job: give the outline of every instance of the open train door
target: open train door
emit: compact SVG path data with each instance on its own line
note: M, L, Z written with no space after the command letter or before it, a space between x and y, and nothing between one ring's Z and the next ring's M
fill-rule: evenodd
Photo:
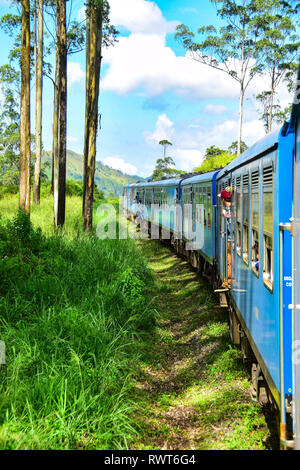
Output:
M294 353L293 357L294 375L294 408L293 412L294 416L295 448L300 451L300 64L298 70L297 84L292 113L291 123L295 130L295 142L294 165L294 206L293 229L293 255L294 261L293 265L294 277L293 281L294 287L293 312L294 335L293 342L293 349Z

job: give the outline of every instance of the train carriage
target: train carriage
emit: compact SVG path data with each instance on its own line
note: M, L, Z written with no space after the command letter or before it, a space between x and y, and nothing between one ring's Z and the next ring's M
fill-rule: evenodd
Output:
M294 205L293 218L291 226L293 237L293 300L292 304L293 320L293 367L294 389L293 410L294 424L295 448L300 451L300 67L299 65L297 85L290 123L290 132L294 135L295 141L293 180L293 187Z
M292 348L291 332L292 325L289 307L292 297L292 273L291 268L292 246L291 235L285 232L284 241L280 250L280 224L287 222L292 216L292 173L293 137L284 134L284 128L265 137L220 171L217 179L219 192L228 183L233 189L230 244L227 243L228 234L223 230L221 204L218 205L218 244L217 261L222 279L227 277L229 249L231 257L231 280L230 301L238 318L235 324L240 324L262 371L263 376L278 406L284 406L288 420L290 416L293 388L293 383L291 362ZM241 335L233 334L237 339L237 343L241 342ZM245 357L250 348L244 345Z
M183 241L188 249L196 252L212 265L214 263L216 250L216 180L218 171L214 171L203 174L200 174L186 179L182 182L181 203L183 218L183 227L182 229Z
M136 216L139 212L137 201L147 207L143 216L150 222L183 236L177 245L177 251L185 254L189 261L204 274L206 263L214 267L210 272L210 280L219 287L215 291L225 298L229 313L230 334L233 342L241 347L244 359L252 363L253 394L262 404L270 400L280 412L280 439L282 448L300 448L300 228L300 66L298 72L298 87L290 120L283 125L281 129L266 136L221 170L204 174L182 176L177 179L131 185L124 193L126 211ZM225 189L232 193L229 224L220 194ZM170 206L180 204L182 216L172 220L168 211ZM151 203L159 206L159 219L154 219L154 212L150 209Z
M159 181L142 182L130 185L129 196L129 202L125 203L128 213L134 218L138 217L140 224L144 221L152 223L152 228L156 227L160 230L164 230L163 238L169 238L171 234L179 232L179 236L181 236L181 218L176 206L180 203L180 195L182 178L171 178Z

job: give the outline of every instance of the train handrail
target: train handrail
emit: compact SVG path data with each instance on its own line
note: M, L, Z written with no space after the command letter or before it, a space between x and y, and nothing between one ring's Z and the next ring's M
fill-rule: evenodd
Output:
M289 223L280 223L279 226L280 241L279 246L279 330L280 352L280 444L282 449L293 448L295 447L295 440L288 440L286 436L286 409L284 387L284 355L283 332L283 253L284 231L289 231L292 235L293 225L290 221Z

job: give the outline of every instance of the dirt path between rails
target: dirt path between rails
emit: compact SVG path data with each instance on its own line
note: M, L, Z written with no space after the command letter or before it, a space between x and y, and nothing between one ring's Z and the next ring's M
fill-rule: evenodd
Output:
M145 340L141 347L141 366L135 378L134 391L137 408L134 418L138 425L140 436L129 448L134 449L196 450L201 449L278 449L278 440L273 415L252 401L249 391L250 383L249 371L242 362L240 352L231 347L226 309L219 308L218 301L207 281L198 276L186 262L178 257L167 247L155 241L140 241L138 244L155 274L156 284L153 295L158 315L158 324L155 335Z

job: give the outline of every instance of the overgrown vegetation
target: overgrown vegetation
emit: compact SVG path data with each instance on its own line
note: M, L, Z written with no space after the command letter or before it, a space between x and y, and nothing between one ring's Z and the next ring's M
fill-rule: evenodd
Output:
M130 379L133 367L138 359L136 340L155 326L155 313L149 298L148 290L152 282L152 277L145 261L131 240L99 240L94 236L84 234L78 216L76 236L44 235L40 228L34 228L26 215L20 213L12 219L0 219L0 311L0 334L7 347L7 364L0 377L0 449L101 449L126 448L128 441L136 431L128 419L133 402L130 392ZM77 213L80 206L73 197ZM35 226L47 223L36 220ZM76 231L75 221L72 230Z

